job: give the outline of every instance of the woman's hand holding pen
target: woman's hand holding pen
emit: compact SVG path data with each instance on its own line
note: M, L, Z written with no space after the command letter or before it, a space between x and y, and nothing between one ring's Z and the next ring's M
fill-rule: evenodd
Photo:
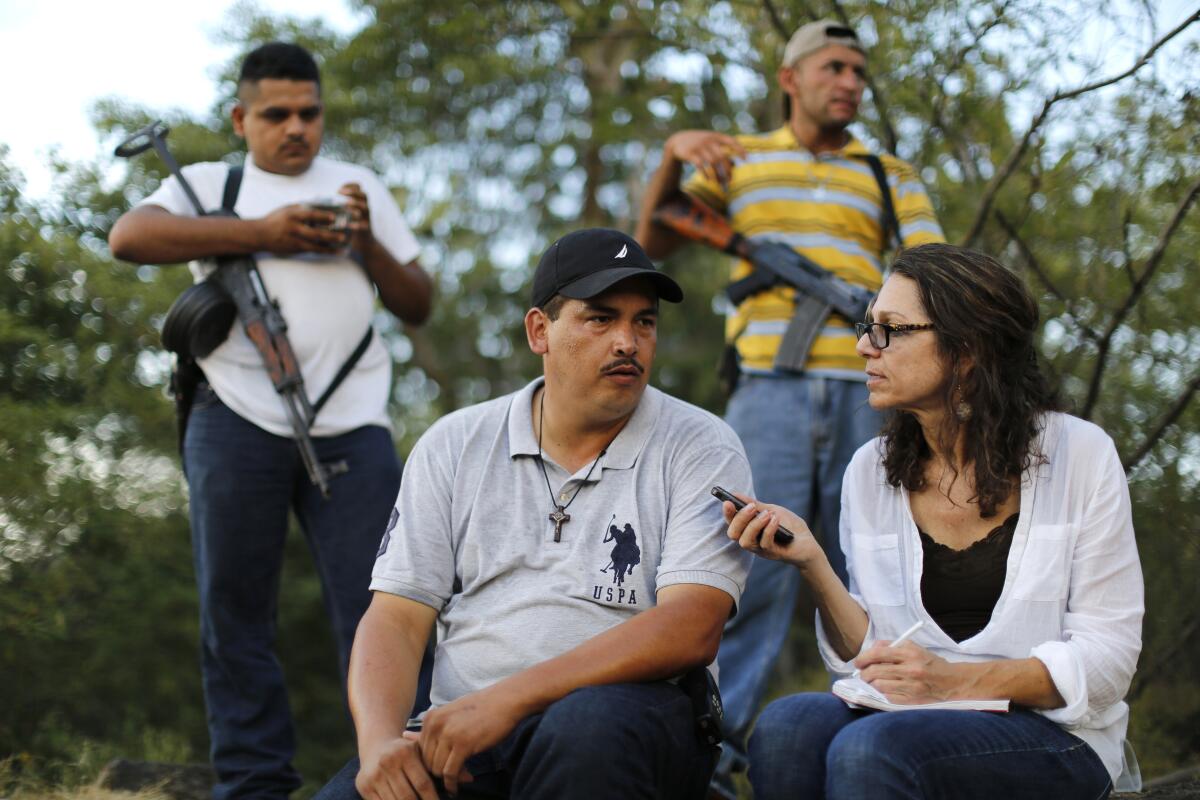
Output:
M881 640L853 660L860 678L870 684L893 702L903 704L914 704L972 697L964 664L950 662L909 641L891 643Z
M824 553L812 534L804 520L781 506L758 502L745 495L736 495L747 504L739 511L728 501L722 503L725 518L729 525L727 535L743 548L761 557L788 562L803 570L826 558ZM794 535L795 540L786 545L777 544L774 535L781 525Z

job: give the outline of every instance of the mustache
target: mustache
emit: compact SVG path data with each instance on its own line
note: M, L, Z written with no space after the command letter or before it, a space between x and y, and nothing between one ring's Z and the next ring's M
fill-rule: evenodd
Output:
M632 367L640 374L644 373L645 369L636 358L629 357L616 360L602 367L601 372L606 374L619 368L626 367Z

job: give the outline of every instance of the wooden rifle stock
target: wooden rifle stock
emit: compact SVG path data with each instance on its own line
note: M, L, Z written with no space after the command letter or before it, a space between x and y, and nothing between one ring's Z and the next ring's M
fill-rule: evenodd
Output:
M303 384L297 361L289 341L285 335L270 332L267 323L262 319L253 319L243 326L248 337L262 356L264 365L276 390L280 391Z
M293 437L311 481L326 499L330 494L329 477L347 470L343 461L325 466L319 459L308 430L315 414L305 391L302 373L287 335L287 325L278 308L268 295L254 259L249 256L219 258L215 279L229 292L235 303L246 334L259 353L269 377L283 404L293 431Z
M724 252L749 259L749 248L746 240L734 231L727 220L710 207L683 192L675 192L656 208L653 215L653 221L687 238Z
M785 371L802 371L810 351L831 311L836 311L848 320L863 319L873 295L869 290L850 284L787 245L776 241L751 242L734 231L728 221L715 211L686 193L677 192L666 199L652 214L655 222L685 237L739 257L753 264L755 271L727 287L726 294L734 305L739 305L750 296L782 283L797 290L796 309L784 333L774 360L774 368Z

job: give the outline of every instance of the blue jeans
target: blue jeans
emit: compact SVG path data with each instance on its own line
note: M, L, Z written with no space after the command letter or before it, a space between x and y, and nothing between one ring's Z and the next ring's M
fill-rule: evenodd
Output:
M475 781L459 785L460 800L515 798L522 800L593 800L600 797L627 800L702 800L716 759L716 751L697 736L690 698L681 689L666 682L603 685L575 690L540 713L524 719L501 743L465 762ZM316 795L313 800L361 800L354 783L360 765L355 758Z
M310 482L293 440L263 431L225 407L206 384L200 384L192 410L183 447L183 463L189 486L194 565L199 592L203 684L208 715L212 762L218 778L214 798L285 797L302 783L291 762L295 749L293 726L282 670L274 652L279 581L290 508L295 511L314 558L338 650L343 682L356 626L370 601L369 580L374 560L398 490L401 468L387 429L369 425L339 436L313 439L321 461L346 461L350 471L331 478L331 499L325 500Z
M866 383L801 375L771 376L743 375L728 405L726 419L745 445L753 474L757 499L785 506L807 521L818 537L835 571L846 581L844 557L838 539L842 477L855 450L878 434L882 416L867 405ZM755 558L736 616L727 624L718 657L725 712L726 743L717 778L725 780L735 761L742 759L745 738L763 697L773 666L787 638L799 586L799 572L786 563Z
M761 714L750 741L750 778L756 800L827 797L839 800L888 800L892 798L1010 798L1058 800L1097 800L1108 795L1112 784L1103 763L1088 745L1037 713L1021 709L1002 714L976 711L917 710L887 713L850 710L841 700L826 692L793 695L771 703Z

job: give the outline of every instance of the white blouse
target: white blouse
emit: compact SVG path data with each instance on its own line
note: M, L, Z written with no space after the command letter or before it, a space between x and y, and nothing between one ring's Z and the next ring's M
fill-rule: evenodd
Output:
M847 562L851 594L870 616L863 651L878 639L893 639L919 619L925 623L911 640L950 662L1035 657L1044 662L1065 706L1041 713L1093 747L1115 782L1123 767L1123 746L1129 711L1125 700L1141 647L1141 624L1144 608L1142 575L1135 542L1127 481L1112 439L1096 425L1061 413L1045 414L1037 445L1046 462L1032 465L1022 476L1019 521L1012 540L1004 586L987 625L978 634L959 643L941 630L923 607L920 588L924 557L906 490L887 485L878 438L858 449L843 480L840 540ZM817 618L817 634L822 656L831 672L848 675L854 667L837 656Z

